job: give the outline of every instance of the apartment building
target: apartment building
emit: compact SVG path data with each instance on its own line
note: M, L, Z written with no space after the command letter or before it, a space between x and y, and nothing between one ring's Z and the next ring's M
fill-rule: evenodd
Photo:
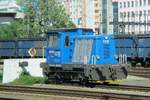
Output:
M94 22L95 20L94 25L95 30L97 33L101 33L101 21L102 23L101 19L102 15L101 17L102 13L101 15L101 0L94 0Z
M114 7L113 5L114 11L114 22L117 22L118 19L118 23L119 21L118 25L118 28L116 26L117 31L114 33L119 34L146 34L150 33L150 0L113 0ZM118 17L115 16L118 15ZM117 19L115 18L119 18Z
M113 13L112 0L101 0L101 12L100 10L101 14L101 33L106 34L112 34L113 32L113 26L109 23L113 21Z
M94 29L94 21L95 23L94 18L94 9L93 11L94 7L94 0L63 0L63 3L65 7L67 12L70 16L71 20L75 23L76 27L80 28L81 27L86 28L90 28Z
M109 22L112 18L111 16L112 12L112 5L111 0L63 0L63 2L68 14L70 15L70 17L77 27L90 28L91 28L97 33L112 33L112 31L109 31L113 29L111 27L110 29Z

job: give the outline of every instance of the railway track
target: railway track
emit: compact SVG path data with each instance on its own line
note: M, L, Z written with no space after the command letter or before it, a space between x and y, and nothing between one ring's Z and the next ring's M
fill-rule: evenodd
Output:
M107 100L148 100L150 99L150 95L135 94L127 93L123 93L117 92L119 93L112 92L96 91L80 90L79 88L78 90L74 89L68 89L60 88L62 89L58 88L60 89L52 88L44 88L32 87L16 86L12 86L0 85L0 91L10 92L23 93L37 94L50 95L68 96L77 97L87 98Z
M107 89L105 88L110 89L116 89L114 90L118 89L116 90L122 90L135 91L148 92L150 92L150 87L139 86L125 85L111 84L107 85L97 85L96 87L100 88L104 88Z
M114 84L94 84L95 87L93 88L107 89L121 90L135 91L146 92L150 92L150 87L144 86L140 86L128 85ZM78 87L82 87L84 86L80 86L77 84L73 85L67 84L63 84L64 87L64 85L67 86L73 86ZM90 88L90 85L89 86Z
M133 68L129 71L129 75L142 76L140 77L150 78L150 68L145 68L139 67L141 68Z

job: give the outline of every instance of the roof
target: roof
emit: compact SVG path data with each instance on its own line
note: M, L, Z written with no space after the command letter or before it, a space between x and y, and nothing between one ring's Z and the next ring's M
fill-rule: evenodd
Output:
M150 34L119 34L117 35L118 34L114 35L116 39L117 38L131 38L135 37L140 38L150 38Z
M15 17L16 13L8 13L0 12L0 17Z

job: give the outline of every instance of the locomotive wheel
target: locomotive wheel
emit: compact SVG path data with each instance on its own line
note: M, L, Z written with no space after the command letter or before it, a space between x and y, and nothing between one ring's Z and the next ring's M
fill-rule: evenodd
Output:
M145 67L146 63L145 62L141 62L142 67Z
M87 78L81 79L81 77L79 80L79 84L82 86L87 86L88 84L89 83Z
M64 83L63 82L63 81L60 76L59 74L55 73L54 77L49 79L48 80L49 83L60 84Z
M145 61L145 66L143 67L150 67L150 63L147 61Z
M136 67L136 62L131 62L132 67Z
M95 84L89 82L88 78L81 79L80 77L79 82L79 84L82 86L89 87L91 88L95 87Z
M92 83L90 83L89 86L90 88L94 88L96 85Z

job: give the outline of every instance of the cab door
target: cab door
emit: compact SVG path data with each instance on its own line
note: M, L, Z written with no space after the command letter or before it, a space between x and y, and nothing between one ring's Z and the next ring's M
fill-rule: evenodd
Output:
M48 35L48 40L46 41L48 41L46 49L46 60L47 64L60 64L61 62L61 51L60 47L61 45L60 41L61 35L58 33L52 33Z

